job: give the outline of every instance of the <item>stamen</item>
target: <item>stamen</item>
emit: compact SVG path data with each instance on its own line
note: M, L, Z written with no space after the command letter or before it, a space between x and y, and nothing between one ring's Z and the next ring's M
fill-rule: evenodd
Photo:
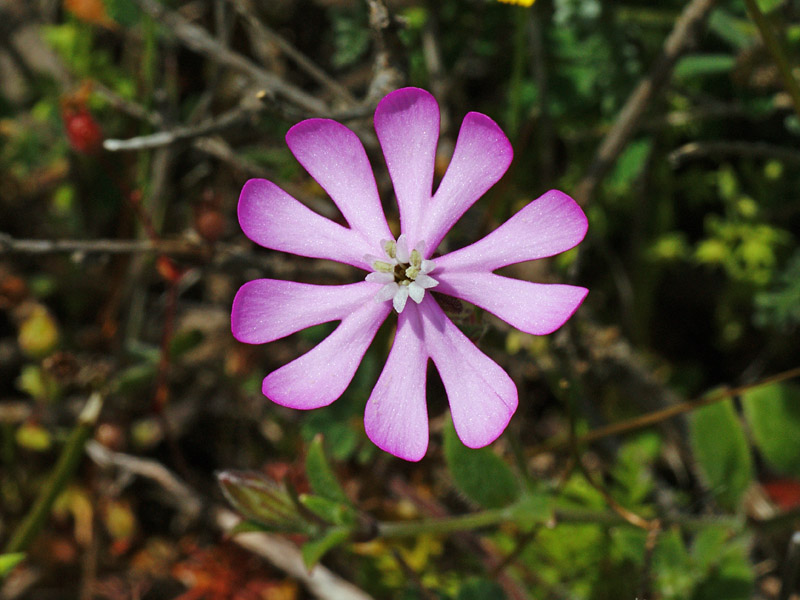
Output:
M382 261L375 261L372 265L375 270L379 272L386 273L392 273L395 267L395 265Z
M424 298L425 290L437 286L439 282L427 275L435 269L435 262L423 258L424 242L419 242L409 253L409 246L404 233L396 241L390 240L382 240L381 246L385 253L385 258L370 256L364 258L375 270L365 278L369 282L383 284L373 299L377 302L392 300L394 309L399 313L403 310L409 297L417 304L421 303Z
M391 240L383 240L382 243L383 248L389 258L396 259L396 252L397 246L395 241Z
M410 258L410 264L418 268L421 266L422 258L420 253L417 249L413 249L411 253Z

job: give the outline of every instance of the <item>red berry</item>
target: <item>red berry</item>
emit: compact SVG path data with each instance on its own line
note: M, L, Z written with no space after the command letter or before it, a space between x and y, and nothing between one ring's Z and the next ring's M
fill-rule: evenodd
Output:
M102 149L103 134L101 129L87 109L83 108L73 112L65 109L62 116L64 121L67 135L70 145L77 152L91 155L96 154Z

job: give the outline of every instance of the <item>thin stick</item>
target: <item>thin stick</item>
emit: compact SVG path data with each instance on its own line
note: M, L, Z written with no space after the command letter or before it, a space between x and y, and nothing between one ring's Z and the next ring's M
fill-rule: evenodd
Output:
M281 95L297 106L313 113L324 113L328 111L328 107L318 99L284 80L280 77L263 69L248 58L227 48L203 29L191 23L177 13L168 10L156 0L135 0L142 10L158 21L165 25L167 29L187 47L205 56L211 60L246 73L270 91Z
M701 407L731 398L753 389L795 378L800 376L800 366L767 378L755 383L733 388L724 389L706 396L680 403L670 407L617 423L595 429L575 439L578 444L588 444L603 438L626 433L647 427L697 409ZM559 438L543 443L532 450L533 456L569 445L569 438Z
M767 19L761 11L756 0L745 0L746 7L757 27L762 38L778 68L786 90L792 99L793 105L796 113L800 118L800 85L794 76L792 67L786 56L781 43L773 31Z
M103 405L103 397L95 391L89 398L79 416L77 424L70 434L55 466L29 513L14 532L5 548L4 552L9 554L25 551L44 525L50 513L53 504L73 475L79 464L87 441L91 436Z
M251 120L254 116L256 111L249 107L240 106L213 118L193 126L184 126L165 131L160 131L152 134L140 136L125 140L115 139L108 139L104 141L103 146L106 150L113 152L120 151L134 151L164 147L180 141L187 140L220 132L239 126Z
M692 43L696 31L704 22L717 0L692 0L685 8L677 20L649 74L640 81L625 103L614 124L603 140L584 176L577 186L573 194L578 204L585 205L590 201L599 185L638 128L646 110L658 93L669 80L675 64L680 56Z
M313 79L325 87L342 100L349 105L356 105L357 101L347 89L318 66L309 58L289 42L257 18L252 1L248 0L228 0L236 10L247 22L257 36L270 40L301 69Z
M369 10L369 23L375 47L373 67L373 76L367 95L366 104L374 104L388 92L399 87L405 76L397 67L398 59L394 50L393 37L396 33L394 29L394 21L385 0L366 0Z
M790 163L800 163L800 151L791 148L760 142L690 142L669 153L668 160L676 167L689 160L695 159L730 156L759 159L775 159Z
M790 539L786 562L782 579L782 586L778 600L789 600L791 593L797 589L795 586L798 579L798 574L800 574L800 532L795 532Z

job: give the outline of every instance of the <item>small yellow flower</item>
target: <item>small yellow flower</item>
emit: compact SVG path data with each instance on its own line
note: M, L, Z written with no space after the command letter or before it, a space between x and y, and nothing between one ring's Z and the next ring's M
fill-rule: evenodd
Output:
M528 7L532 6L535 1L536 0L499 0L497 1L510 4L514 4L523 6Z

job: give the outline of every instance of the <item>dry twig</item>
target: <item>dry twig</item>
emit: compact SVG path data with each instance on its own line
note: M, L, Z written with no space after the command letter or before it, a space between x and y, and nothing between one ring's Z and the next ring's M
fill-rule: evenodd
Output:
M171 33L189 48L205 56L211 60L246 73L267 90L281 96L295 105L313 114L328 114L328 108L323 102L271 72L266 71L248 58L227 48L203 29L191 23L177 13L169 10L155 0L135 0L142 10L165 25Z
M628 98L611 129L604 138L585 174L575 189L574 197L579 204L585 205L590 201L599 185L639 127L642 117L652 101L669 80L676 62L693 42L697 30L705 21L715 3L715 0L692 0L685 8L665 42L662 51L647 76L642 79Z
M306 569L301 554L295 545L280 536L254 532L238 534L232 538L233 542L263 558L299 581L315 596L321 600L372 600L369 595L322 565L317 565L310 572ZM169 493L176 507L199 514L203 506L201 496L161 464L155 461L112 451L95 442L90 442L87 448L90 458L103 467L113 467L154 481ZM242 520L231 511L216 505L210 507L209 512L215 527L226 534Z

